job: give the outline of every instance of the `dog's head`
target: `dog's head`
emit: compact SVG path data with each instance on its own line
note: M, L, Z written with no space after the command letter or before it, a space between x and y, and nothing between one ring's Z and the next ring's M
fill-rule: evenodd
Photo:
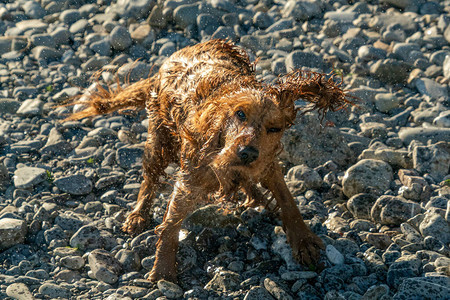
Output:
M307 110L317 109L322 116L328 110L337 110L351 102L346 98L346 94L342 91L332 78L316 73L293 72L280 79L277 84L270 86L265 85L249 86L223 93L219 97L204 102L193 118L192 131L197 133L196 141L201 141L197 146L195 155L198 160L196 166L206 162L213 170L222 186L235 185L241 181L257 181L274 161L277 155L282 149L281 138L285 130L293 124L297 113L294 102L301 98L311 103Z

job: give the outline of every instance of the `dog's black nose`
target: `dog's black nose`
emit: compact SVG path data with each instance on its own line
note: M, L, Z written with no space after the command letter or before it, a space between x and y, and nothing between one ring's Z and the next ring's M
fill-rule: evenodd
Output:
M240 149L237 154L243 164L248 164L254 161L258 158L259 154L259 151L254 147L250 146L247 146Z

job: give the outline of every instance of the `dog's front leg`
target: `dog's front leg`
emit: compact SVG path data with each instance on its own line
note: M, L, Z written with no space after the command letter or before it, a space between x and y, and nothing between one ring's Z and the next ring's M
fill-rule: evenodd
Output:
M175 282L177 278L176 259L176 254L178 249L179 233L182 223L182 222L187 215L192 212L195 207L195 196L187 189L182 180L178 180L176 184L165 214L162 224L156 228L156 232L160 235L156 247L156 256L153 268L149 276L149 280L156 281L163 279Z
M304 222L299 210L285 182L281 169L275 162L271 171L267 174L271 174L261 181L264 187L270 190L281 210L281 217L283 225L283 228L287 236L287 239L292 248L294 257L304 265L309 266L312 264L317 262L320 256L320 249L324 249L324 245L321 239L310 230Z

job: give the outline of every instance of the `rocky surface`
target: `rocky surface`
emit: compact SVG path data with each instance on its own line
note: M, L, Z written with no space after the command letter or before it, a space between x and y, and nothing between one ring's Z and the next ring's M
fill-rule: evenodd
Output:
M450 125L449 102L450 63L450 1L376 0L358 1L336 0L176 0L166 1L144 0L0 0L0 299L7 299L352 299L450 299L450 231ZM60 122L72 108L57 105L93 86L89 79L97 70L104 69L100 80L113 84L115 72L120 79L138 80L157 70L166 57L185 46L218 37L228 38L245 48L253 59L258 58L257 72L260 79L269 82L294 67L343 74L345 88L360 99L358 106L326 115L328 120L320 124L315 114L298 115L296 124L285 134L283 159L289 186L307 222L326 244L319 269L307 269L294 262L279 220L265 210L234 211L226 216L215 206L199 209L187 220L183 228L178 256L179 281L152 283L144 279L153 264L157 238L151 229L160 223L171 190L170 181L157 193L151 228L132 239L120 230L126 215L136 200L141 180L141 158L147 125L144 112L134 115L110 115L74 122ZM176 171L176 165L166 170L169 175Z

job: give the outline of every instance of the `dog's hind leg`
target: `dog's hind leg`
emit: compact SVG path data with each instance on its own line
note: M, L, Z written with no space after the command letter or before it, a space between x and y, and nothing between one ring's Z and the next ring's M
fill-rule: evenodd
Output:
M136 206L127 218L122 228L126 232L133 235L139 234L147 228L150 218L150 210L152 206L154 195L160 184L160 176L164 175L164 170L174 159L174 150L171 136L167 129L163 127L153 128L159 125L154 122L150 122L149 129L149 137L145 145L143 161L143 181L138 196Z
M277 203L281 210L281 217L284 231L285 231L289 244L291 245L294 257L305 266L309 266L317 262L320 256L320 249L324 249L324 245L321 239L310 230L304 222L299 210L285 182L280 166L274 163L269 175L261 181L262 185L271 191L277 202Z
M159 239L156 245L155 263L148 279L152 281L156 281L163 279L176 282L177 273L176 264L176 254L178 249L179 237L179 232L183 221L187 215L193 211L198 201L196 193L194 193L185 185L183 180L178 180L173 191L170 202L167 208L162 224L156 228L156 233L159 234Z

